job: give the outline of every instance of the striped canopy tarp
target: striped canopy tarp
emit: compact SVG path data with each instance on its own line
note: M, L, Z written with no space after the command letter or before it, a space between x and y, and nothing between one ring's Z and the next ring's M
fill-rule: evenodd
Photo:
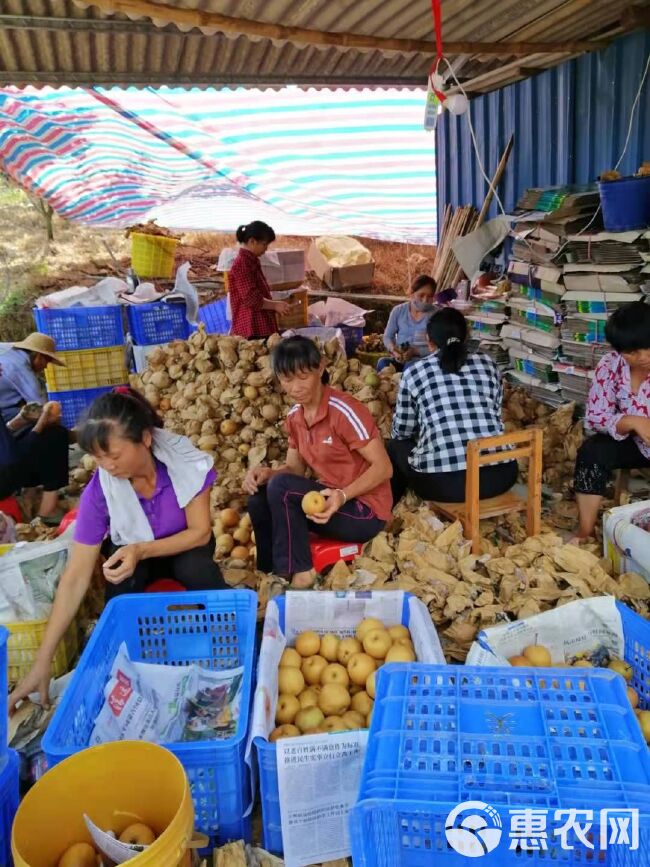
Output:
M232 231L239 223L261 218L283 234L342 233L397 240L436 242L435 138L423 130L424 92L393 89L330 91L287 88L280 90L90 89L0 89L0 167L24 188L49 202L62 217L90 224L118 227L153 219L171 228Z

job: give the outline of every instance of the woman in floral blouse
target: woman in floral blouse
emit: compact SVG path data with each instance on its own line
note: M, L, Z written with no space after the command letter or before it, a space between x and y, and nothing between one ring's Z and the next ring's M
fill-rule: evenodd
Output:
M575 474L575 490L579 513L578 539L593 537L601 503L613 469L650 468L650 305L637 300L618 308L610 317L606 325L605 334L614 351L602 358L595 371L586 412L586 426L596 434L586 440L578 452Z

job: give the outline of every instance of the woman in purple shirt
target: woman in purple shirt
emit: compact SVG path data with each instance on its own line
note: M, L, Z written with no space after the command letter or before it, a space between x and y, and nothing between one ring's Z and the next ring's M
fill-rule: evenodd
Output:
M69 560L60 582L44 638L31 671L10 696L10 710L21 699L38 688L43 702L47 702L51 662L59 642L75 616L88 589L100 551L107 557L103 565L107 600L118 594L142 592L150 582L163 577L176 579L189 590L226 589L220 571L213 558L215 546L209 509L210 489L215 478L211 458L193 447L187 439L162 431L162 422L152 407L140 394L123 386L95 400L77 437L82 448L96 458L98 469L82 495Z

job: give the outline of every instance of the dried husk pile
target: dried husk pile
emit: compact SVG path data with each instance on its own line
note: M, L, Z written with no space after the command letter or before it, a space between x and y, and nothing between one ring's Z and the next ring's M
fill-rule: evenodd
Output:
M208 863L215 867L284 867L284 860L262 849L247 844L241 841L228 843L213 851L213 860ZM345 858L324 862L320 865L311 865L311 867L349 867L351 861ZM209 867L207 862L203 862L200 867Z
M554 410L538 402L522 389L505 386L503 415L506 432L529 427L541 427L544 432L543 447L543 482L551 489L565 494L572 481L577 451L584 439L583 420L574 421L575 403L568 403ZM522 468L525 477L525 463Z
M362 556L349 565L339 562L325 578L323 589L336 590L398 589L413 593L425 603L438 630L448 659L463 661L478 630L498 622L519 620L577 599L612 594L646 617L650 612L650 586L641 576L631 573L612 579L607 564L590 551L567 544L549 528L536 537L524 538L517 544L502 543L499 547L489 538L483 537L481 557L471 554L469 543L464 539L460 523L442 524L425 505L414 510L412 503L402 501L397 510L397 519L387 532L382 532L367 545ZM491 532L493 522L485 522L484 531Z

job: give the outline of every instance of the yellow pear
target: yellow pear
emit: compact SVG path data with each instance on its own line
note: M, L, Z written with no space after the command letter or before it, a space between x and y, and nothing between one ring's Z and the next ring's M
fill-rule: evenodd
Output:
M361 621L356 628L356 638L362 643L368 632L374 629L382 629L386 632L386 628L382 622L376 618L369 617Z
M337 662L338 649L340 640L337 636L331 633L329 633L321 637L320 646L320 655L324 657L329 663Z
M551 666L552 662L551 655L547 648L542 645L531 645L524 648L521 654L529 660L530 665L537 667L546 667Z
M314 631L305 631L297 636L295 643L295 648L297 651L303 658L315 655L319 653L320 643L320 636Z

